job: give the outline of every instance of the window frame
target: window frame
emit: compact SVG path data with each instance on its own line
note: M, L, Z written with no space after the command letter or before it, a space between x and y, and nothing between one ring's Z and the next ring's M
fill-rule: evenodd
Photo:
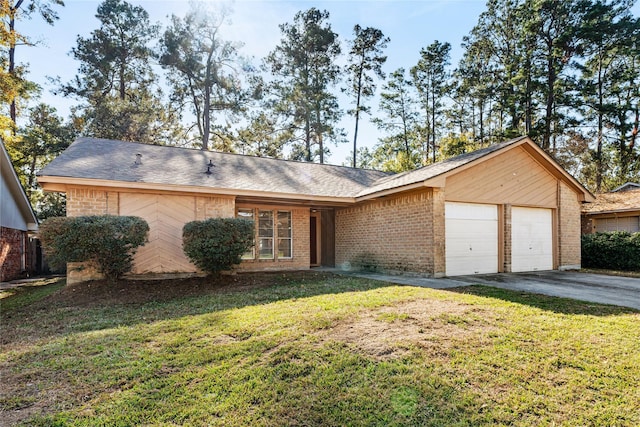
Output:
M294 219L293 210L285 207L259 206L236 206L235 215L238 218L246 218L254 221L253 244L250 250L242 255L242 261L258 262L262 261L265 262L290 261L294 259L294 250L293 243L294 239L293 220ZM271 212L271 236L260 236L261 232L260 223L260 212ZM271 257L261 257L259 246L262 239L271 239ZM282 235L281 227L278 227L279 215L280 213L288 214L289 226L287 235ZM279 245L281 241L288 241L290 256L280 256ZM239 212L250 212L252 216L245 215L241 216Z

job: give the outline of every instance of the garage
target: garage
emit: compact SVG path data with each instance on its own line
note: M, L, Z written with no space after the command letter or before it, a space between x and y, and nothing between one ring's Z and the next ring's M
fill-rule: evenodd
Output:
M553 270L553 230L552 209L520 207L512 207L512 265L511 272L519 272L549 270Z
M498 205L451 202L446 202L445 207L445 242L446 276L498 273Z

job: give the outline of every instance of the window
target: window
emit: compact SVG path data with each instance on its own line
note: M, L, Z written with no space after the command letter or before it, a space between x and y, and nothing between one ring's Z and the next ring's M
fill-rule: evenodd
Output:
M249 220L254 220L254 214L253 209L240 208L237 215L239 218L243 218ZM244 259L255 259L255 234L254 236L253 244L249 251L244 253L241 258Z
M277 235L278 237L278 258L292 258L292 237L291 216L291 212L285 211L278 211Z
M258 210L258 231L259 259L273 259L274 255L274 232L273 211Z
M263 259L269 260L278 259L290 259L293 257L292 250L292 215L291 211L272 210L245 208L238 208L237 213L238 217L244 218L256 221L256 234L254 238L254 246L242 256L242 260Z

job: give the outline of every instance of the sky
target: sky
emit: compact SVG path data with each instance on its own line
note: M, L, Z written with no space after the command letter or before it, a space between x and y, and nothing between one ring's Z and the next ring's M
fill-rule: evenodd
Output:
M296 12L314 7L329 11L332 28L343 42L343 52L347 50L344 42L352 38L353 25L379 28L390 40L386 52L388 58L383 70L389 73L402 66L407 70L418 62L420 49L426 47L435 41L448 42L452 45L452 65L456 65L462 54L461 44L463 37L469 33L485 8L485 0L350 0L346 1L274 0L237 0L223 4L231 5L230 24L223 27L222 37L228 41L241 41L244 45L240 51L242 55L255 58L255 64L273 50L281 38L279 24L292 21ZM60 19L51 27L38 17L18 22L16 30L40 42L36 47L19 47L16 52L17 62L29 64L29 79L41 85L43 89L40 101L56 107L60 116L67 117L71 106L79 101L52 94L54 87L48 79L59 77L62 82L68 82L76 75L79 65L70 54L78 36L87 37L100 26L95 14L100 1L88 0L65 0L65 7L57 8ZM189 8L189 0L128 0L131 4L143 6L149 14L151 21L166 26L171 15L183 16ZM343 164L352 151L353 119L345 114L340 126L347 132L348 143L330 147L331 153L327 163ZM358 145L372 147L381 135L366 117L360 126ZM224 2L218 0L207 0L212 7L221 6ZM348 100L341 98L341 109L349 109ZM378 101L372 100L370 104L375 116ZM637 16L640 7L636 5L634 8ZM378 90L383 85L379 81Z

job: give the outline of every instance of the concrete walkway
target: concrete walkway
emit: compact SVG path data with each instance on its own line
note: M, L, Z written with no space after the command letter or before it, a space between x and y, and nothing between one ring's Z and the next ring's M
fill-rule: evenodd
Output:
M330 269L334 273L354 276L406 285L427 287L437 289L444 289L478 284L500 288L575 299L585 301L629 307L640 310L640 279L634 278L575 272L553 271L522 273L507 273L467 276L460 276L440 279L416 277L398 276L370 273L347 272L337 269Z

